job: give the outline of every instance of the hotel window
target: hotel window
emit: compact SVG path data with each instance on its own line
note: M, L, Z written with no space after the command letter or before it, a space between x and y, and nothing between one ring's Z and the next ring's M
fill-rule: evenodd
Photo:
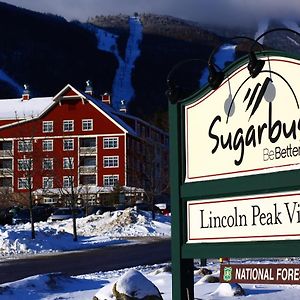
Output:
M31 152L33 148L33 145L32 140L21 140L23 141L18 141L18 151L21 152Z
M74 139L64 139L63 142L63 150L67 151L68 150L74 150Z
M53 140L43 140L42 145L43 152L44 151L53 151Z
M18 178L18 189L29 189L30 186L29 185L30 183L32 188L33 178L29 178L31 179L24 177L22 178Z
M93 130L93 120L91 119L84 119L86 120L82 120L82 130L85 131L89 131Z
M53 121L43 121L43 133L53 132Z
M104 174L103 179L104 186L114 186L119 180L119 175L105 175Z
M104 156L103 159L103 167L106 168L118 167L119 165L119 156Z
M18 159L18 170L21 171L28 171L33 169L33 160L31 159Z
M117 137L112 137L108 138L104 138L103 141L103 148L106 149L114 149L118 148L118 144L119 138Z
M74 176L64 176L63 179L63 186L64 188L68 188L72 187L72 185L74 181Z
M65 132L69 132L74 131L74 120L64 120L63 123L63 131Z
M53 158L44 158L43 161L43 170L53 170Z
M43 177L43 187L44 189L48 189L53 188L53 177Z
M63 160L63 169L74 169L74 157L64 157Z

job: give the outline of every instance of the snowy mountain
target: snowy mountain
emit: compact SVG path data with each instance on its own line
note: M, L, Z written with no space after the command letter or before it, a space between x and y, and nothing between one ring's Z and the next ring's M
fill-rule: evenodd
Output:
M114 54L118 61L118 68L116 71L112 87L112 104L115 109L120 109L120 101L124 100L125 103L130 101L134 98L135 94L134 89L132 85L132 73L135 66L136 59L138 58L141 52L139 47L142 40L143 31L143 27L141 22L138 17L129 17L128 21L129 25L129 35L126 47L125 55L124 60L120 55L118 47L118 36L100 28L96 27L93 28L98 41L98 49L104 51Z
M161 126L167 127L167 115L166 80L171 69L180 61L198 58L197 64L189 64L173 73L177 81L189 91L197 89L207 81L207 62L214 48L215 54L214 59L217 66L221 68L234 59L248 52L252 44L249 40L239 40L237 45L225 41L237 35L241 35L256 38L267 30L279 27L299 31L299 26L297 22L268 20L260 24L255 28L221 28L206 26L172 17L147 14L128 16L124 15L110 16L97 16L89 19L87 23L69 22L61 17L33 12L0 2L0 33L3 41L0 45L0 98L15 98L20 96L24 82L29 84L33 96L53 96L64 86L69 83L79 89L84 89L86 80L91 80L96 96L108 92L112 94L113 105L117 110L122 99L128 107L129 112ZM276 48L294 53L299 51L300 37L283 30L266 35L259 40L267 48Z

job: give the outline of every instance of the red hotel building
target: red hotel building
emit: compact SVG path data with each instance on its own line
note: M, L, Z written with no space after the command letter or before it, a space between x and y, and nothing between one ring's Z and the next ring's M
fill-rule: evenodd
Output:
M79 187L88 186L94 199L102 191L109 191L117 183L122 186L149 190L155 186L156 192L163 188L164 182L168 181L168 134L160 129L140 119L126 113L126 108L122 104L120 111L115 111L110 104L110 95L104 94L101 100L93 97L92 87L88 84L84 93L68 84L53 97L31 98L30 93L26 86L21 99L0 99L0 191L9 192L15 194L28 192L28 175L30 179L32 191L44 202L54 200L48 194L54 195L62 189L68 189L73 185L79 194Z

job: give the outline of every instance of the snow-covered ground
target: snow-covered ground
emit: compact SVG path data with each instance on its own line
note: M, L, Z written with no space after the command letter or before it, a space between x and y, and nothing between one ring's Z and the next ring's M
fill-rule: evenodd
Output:
M67 276L58 273L38 275L14 282L0 285L0 296L1 300L9 300L14 299L23 300L35 300L40 299L46 300L65 299L92 300L94 295L103 296L98 300L109 299L115 299L110 296L112 287L117 280L130 269L124 269L106 272L101 272L76 276ZM228 284L203 282L203 278L199 275L195 275L195 286L194 291L196 299L218 300L219 299L238 299L265 300L263 299L281 300L300 299L300 286L293 285L265 285L241 284L246 293L246 296L232 296L232 292ZM167 263L163 265L143 266L137 266L134 269L139 271L148 279L157 286L164 300L172 300L171 281L171 273L165 271ZM215 272L217 276L219 264L215 261L213 261L208 264L208 268ZM140 286L140 289L144 288Z
M154 222L149 212L138 212L133 209L128 209L124 211L108 212L101 215L92 215L77 220L79 242L73 242L72 233L72 224L71 220L50 223L44 222L36 223L36 240L30 240L30 224L0 227L0 247L2 256L1 260L11 259L16 256L20 257L28 254L59 251L97 247L117 243L121 243L133 236L170 236L171 217L157 215ZM36 275L21 280L0 285L0 299L36 300L40 299L49 300L65 299L92 300L94 295L101 296L105 299L112 299L111 292L113 286L129 269L100 272L76 276L68 276L58 273ZM208 283L204 281L204 277L195 270L195 298L202 299L272 299L279 300L300 298L300 286L284 285L258 285L240 284L246 292L246 296L232 297L232 292L228 284ZM156 285L165 300L172 300L172 279L170 263L160 264L161 265L139 266L132 268L140 272L149 280ZM209 259L207 267L216 277L219 273L219 261ZM254 263L280 263L284 262L293 263L299 263L298 259L291 260L283 259L270 261L262 260ZM252 261L241 261L235 260L234 263L251 263Z
M0 258L12 257L26 254L43 253L61 251L85 249L119 243L124 243L128 237L157 236L161 236L170 237L171 220L169 216L157 215L155 220L152 221L151 212L139 211L132 208L123 211L107 212L101 215L94 214L86 217L77 219L77 226L78 242L73 242L73 225L71 219L52 223L44 222L35 223L36 239L31 240L31 227L29 223L25 224L0 226Z

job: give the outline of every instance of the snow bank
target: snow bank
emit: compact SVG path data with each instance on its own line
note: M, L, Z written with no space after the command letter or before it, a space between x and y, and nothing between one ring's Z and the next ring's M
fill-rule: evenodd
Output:
M108 212L101 215L92 215L82 218L77 219L77 226L78 242L73 242L73 224L71 219L63 221L59 221L50 223L44 222L35 223L36 240L31 240L31 227L29 223L24 224L0 226L0 250L1 256L13 256L23 254L29 254L50 252L85 249L124 242L125 238L139 236L139 237L148 236L170 236L171 221L170 217L164 216L157 216L157 220L153 221L150 212L137 211L132 208L122 211Z
M1 300L21 299L32 300L42 299L45 300L64 299L81 300L92 300L93 296L99 294L100 290L105 299L114 299L112 292L113 284L131 269L123 269L106 272L100 272L89 274L69 277L57 273L34 276L14 282L0 285L0 296ZM206 300L237 299L262 300L287 300L300 298L300 286L296 285L283 285L243 284L242 286L246 293L247 297L239 296L232 296L232 289L225 285L218 283L206 283L199 285L195 285L194 289L195 293L195 298ZM170 268L170 264L162 264L150 266L137 266L132 269L140 272L158 288L164 300L172 300L172 288ZM214 270L219 268L219 263L216 261L208 264L210 269ZM274 261L271 263L282 263L282 261ZM264 263L268 260L261 260L260 263Z
M117 282L115 286L118 293L133 297L133 296L139 299L141 299L147 296L160 296L160 295L157 289L153 283L147 279L146 278L143 274L138 271L134 270L130 270L122 276Z
M223 283L219 285L216 291L211 294L211 296L228 297L241 296L245 295L245 293L241 286L239 284L235 283Z

